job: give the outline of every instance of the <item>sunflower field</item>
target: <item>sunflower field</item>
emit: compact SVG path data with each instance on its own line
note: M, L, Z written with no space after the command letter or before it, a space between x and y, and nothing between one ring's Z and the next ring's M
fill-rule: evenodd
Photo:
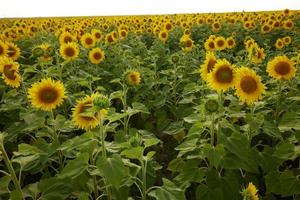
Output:
M0 199L7 200L209 200L296 200L300 198L300 11L286 9L282 11L142 16L38 18L0 19Z

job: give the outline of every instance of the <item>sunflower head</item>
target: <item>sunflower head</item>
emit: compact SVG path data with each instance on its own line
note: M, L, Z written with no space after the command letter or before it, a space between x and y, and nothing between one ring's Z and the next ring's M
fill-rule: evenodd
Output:
M261 77L257 75L255 71L246 67L241 67L241 68L237 70L237 77L235 80L235 84L236 94L242 102L246 102L247 104L251 104L260 99L265 91L266 87L265 86L261 81Z
M228 37L226 40L226 46L229 50L230 49L234 48L236 44L234 38L232 37Z
M226 47L226 41L224 37L220 36L215 39L215 44L216 50L224 50Z
M213 69L211 73L208 74L208 78L207 80L210 87L218 92L224 92L230 88L234 86L234 82L236 77L234 67L225 59L221 59L223 60L217 60L217 63L215 64Z
M131 86L139 85L141 81L141 77L140 72L139 72L135 70L129 70L124 73L125 77L124 75L125 80L128 85L133 85Z
M74 60L78 57L79 53L79 49L77 43L70 42L72 43L69 43L61 45L60 50L60 54L65 60L70 61Z
M255 185L251 182L250 182L247 187L248 188L243 189L242 193L243 199L244 200L259 200L258 194L257 193L258 191Z
M105 54L101 49L97 47L98 48L93 48L89 53L89 60L92 62L90 63L97 64L98 64L102 62L105 58Z
M94 47L96 43L96 41L93 36L93 35L89 33L85 33L81 38L80 40L83 47L87 48L88 49Z
M11 58L4 57L1 59L0 66L0 71L2 74L2 78L3 78L5 83L10 86L16 88L17 88L20 86L21 82L21 78L19 74L19 65L18 63L13 61Z
M75 124L77 126L82 129L89 130L94 128L99 125L101 119L103 119L107 113L107 104L109 107L109 104L106 98L108 97L103 96L98 93L94 93L91 95L87 95L85 98L78 100L76 105L72 110L72 120ZM94 104L98 105L96 106L96 108Z
M66 31L65 31L61 33L59 37L59 42L61 45L73 42L77 42L76 37L73 36L70 32Z
M8 51L8 47L5 43L0 40L0 57L3 56L7 56Z
M276 49L280 50L281 49L284 47L284 43L282 39L277 39L275 45Z
M17 60L20 56L20 50L17 45L13 44L15 43L8 42L10 43L7 43L8 48L7 51L7 56L13 59L13 60Z
M36 46L38 47L34 47L32 50L32 53L34 57L39 57L43 55L44 55L44 51L43 48L40 47L40 46Z
M209 50L206 54L206 58L204 62L200 67L200 72L201 78L205 81L207 81L208 75L213 69L217 61L217 60L213 52L209 52Z
M216 46L214 40L214 38L212 37L208 39L205 41L205 42L204 46L207 51L212 51L216 50Z
M166 31L161 31L159 34L159 38L162 42L166 42L166 41L168 38L168 32Z
M269 75L270 76L278 80L289 80L295 77L296 71L295 63L286 56L284 55L282 56L277 56L270 61L269 61L267 65L267 69L266 69Z
M31 103L33 107L41 109L47 111L51 111L63 103L63 102L66 97L66 93L64 85L59 81L55 81L50 78L46 78L48 79L42 79L40 82L34 83L28 91L28 98Z

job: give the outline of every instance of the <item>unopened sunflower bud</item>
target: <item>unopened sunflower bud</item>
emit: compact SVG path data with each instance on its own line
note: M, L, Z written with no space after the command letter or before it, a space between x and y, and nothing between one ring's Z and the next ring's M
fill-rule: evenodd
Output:
M39 57L43 55L44 54L44 50L40 47L35 47L32 51L33 56L35 57Z
M172 63L175 64L179 62L179 56L177 55L172 55L171 58Z
M219 107L219 105L217 101L213 99L210 99L206 101L205 106L206 111L213 113L211 112L217 112Z
M105 96L100 94L98 95L93 99L93 102L94 106L98 109L96 110L100 110L108 108L110 106L110 102L108 98Z

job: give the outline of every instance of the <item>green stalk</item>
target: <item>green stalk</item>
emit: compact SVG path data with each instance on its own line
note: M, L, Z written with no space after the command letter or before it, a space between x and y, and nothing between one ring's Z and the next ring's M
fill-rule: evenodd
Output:
M126 113L128 108L127 105L127 95L128 89L126 85L124 83L123 88L123 107L124 113ZM124 119L124 130L125 136L128 136L128 128L129 120L128 116L125 116Z
M58 151L59 163L59 171L61 172L63 169L63 156L60 150ZM57 131L56 132L56 128L55 126L51 127L53 128L53 133L54 131L53 136L53 141L57 143L57 144L61 144L60 143ZM52 110L51 115L53 120L55 120L53 111Z
M214 136L215 138L214 133L214 113L212 113L212 117L210 130L211 140L211 146L214 146Z
M146 200L147 188L147 181L146 183L147 179L147 160L145 160L145 164L143 160L141 163L142 163L142 180L143 184L142 185L142 200Z
M97 178L95 174L93 177L94 192L94 199L97 199L99 196L98 187L97 182ZM96 157L94 160L93 155L91 155L91 164L94 165L95 165L95 161Z
M19 180L18 179L8 156L5 150L3 143L0 142L0 150L3 154L3 157L5 164L9 171L11 177L14 184L15 188L24 200L23 195Z

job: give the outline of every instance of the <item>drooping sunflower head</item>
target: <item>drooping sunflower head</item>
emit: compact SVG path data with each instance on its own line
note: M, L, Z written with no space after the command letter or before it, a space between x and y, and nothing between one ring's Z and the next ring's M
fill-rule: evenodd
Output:
M278 80L289 80L295 77L296 71L295 63L286 56L284 55L282 56L277 56L270 61L268 62L266 71L268 72L269 76L270 76Z
M65 88L62 82L53 80L50 78L46 78L48 79L42 79L40 82L34 83L28 91L28 98L31 103L33 107L41 109L45 111L51 111L63 103L64 99L67 97L66 94Z
M10 42L8 43L7 44L8 47L7 52L7 56L13 59L13 60L17 60L20 56L20 48L19 50L18 46L11 42Z
M0 40L0 57L3 56L7 56L8 51L8 47L4 42Z
M255 63L256 64L260 63L264 60L266 55L265 56L264 49L259 47L257 43L254 43L248 50L248 57L251 63Z
M215 40L215 45L217 50L224 50L226 47L226 41L224 37L220 36L218 36Z
M208 74L208 80L207 78L208 84L212 89L217 91L218 92L224 92L228 90L230 88L234 86L234 84L236 76L234 67L225 59L221 59L223 60L217 60L217 62L214 67L211 73Z
M135 70L128 70L124 73L125 77L124 77L127 84L130 85L134 86L135 85L139 85L141 81L141 76L140 72L139 72Z
M241 67L241 68L237 70L237 76L235 82L236 95L239 97L240 101L245 102L248 104L251 104L260 99L261 99L262 95L265 91L266 87L265 86L261 81L261 77L257 75L255 71L249 68L245 67Z
M82 99L78 100L76 105L72 110L72 120L75 124L77 126L82 129L89 130L94 128L99 125L101 119L103 119L107 113L107 109L103 108L99 111L96 111L91 114L87 115L86 112L93 107L96 100L101 97L99 93L94 93L90 95L88 95Z
M245 188L242 192L243 199L255 200L259 200L258 194L257 193L258 191L255 185L251 182L250 182L247 187L248 188Z
M207 52L206 54L206 58L204 62L200 67L200 72L201 78L205 81L207 81L208 78L208 74L212 71L217 61L217 60L213 52Z
M89 33L85 33L81 38L80 40L83 47L87 48L88 49L94 47L96 43L96 41L93 36L93 35Z
M11 58L3 57L2 58L0 62L0 71L2 74L2 78L3 78L5 83L10 86L16 88L18 88L19 87L21 83L21 79L19 73L19 65L18 63L13 61Z
M79 53L79 51L78 44L73 42L72 42L70 43L69 43L61 45L60 50L60 54L65 60L69 61L74 60L78 57Z
M98 64L102 62L104 60L105 56L104 52L99 48L97 47L98 48L93 48L89 53L89 58L90 62L94 64Z

